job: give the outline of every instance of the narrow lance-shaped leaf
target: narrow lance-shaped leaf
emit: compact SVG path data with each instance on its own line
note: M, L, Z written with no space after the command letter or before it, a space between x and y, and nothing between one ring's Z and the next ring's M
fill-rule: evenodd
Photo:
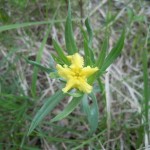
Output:
M84 111L87 116L87 117L89 124L90 128L90 132L91 134L96 131L98 124L98 120L99 114L97 100L93 92L92 94L91 92L90 96L92 99L92 105L90 106L88 102L88 97L86 94L82 100L83 108Z
M83 110L87 116L87 117L90 116L90 107L88 102L88 98L87 94L85 94L82 100Z
M87 34L88 34L82 26L80 26L80 29L82 33L83 39L86 41L88 41L88 38Z
M90 58L91 54L88 44L88 40L87 42L84 38L84 47L85 61L85 65L90 65L91 67L92 63L92 60L90 59L91 57Z
M116 59L120 54L122 49L123 49L125 37L125 31L124 29L118 41L117 42L115 47L113 48L104 61L102 68L100 69L100 73L102 73L112 64L115 59L116 61Z
M56 51L60 59L63 59L61 60L65 63L63 64L69 64L69 62L62 49L60 46L57 42L57 40L56 42L53 38L53 44L54 48Z
M68 54L72 55L73 54L77 52L78 51L75 41L72 28L71 13L71 7L70 0L68 2L68 14L65 27L65 38L66 46Z
M65 96L62 91L59 91L57 92L52 96L48 99L46 101L39 111L37 113L33 119L31 123L31 125L28 132L28 135L33 131L42 120L48 113L51 113L49 112L53 110L53 109Z
M96 65L100 70L104 62L106 56L106 52L108 48L108 37L105 38L107 39L105 39L103 44L102 47L102 48L97 60Z
M51 120L51 122L58 121L64 118L70 114L77 106L81 101L81 99L84 97L82 96L80 97L74 97L71 101L66 107L64 110Z
M56 63L64 65L63 64L65 63L61 60L63 59L61 59L57 56L55 54L51 54L51 55L53 59Z
M90 59L92 63L92 64L89 65L92 65L95 61L94 58L94 54L92 50L92 45L93 37L93 33L92 26L91 26L89 18L88 17L85 21L85 25L88 33L89 39L88 37L88 41L84 40L84 49L88 49L85 51L88 51L88 56Z
M108 37L107 37L104 42L102 46L102 48L101 52L98 57L96 64L97 68L98 67L100 71L94 74L95 75L91 76L90 80L89 78L89 82L91 85L94 81L96 77L97 78L99 76L99 72L101 71L101 68L104 62L106 56L106 52L108 48Z
M35 61L32 61L24 57L24 58L27 62L28 63L35 66L48 73L53 72L55 72L55 69L53 68L48 68L44 66L43 66L39 63Z
M85 21L85 26L86 26L89 37L88 44L89 42L89 47L91 47L92 46L93 36L92 26L91 26L89 18L88 17Z
M89 45L85 43L89 42L88 41L88 38L87 33L83 28L81 25L80 28L83 38L84 46L84 63L86 66L91 64L88 63L88 58L87 58L89 55L89 51L87 47Z
M91 129L91 133L95 132L98 126L99 112L97 101L97 99L94 93L92 92L90 95L90 96L92 99L93 103L91 107L91 114L90 121Z

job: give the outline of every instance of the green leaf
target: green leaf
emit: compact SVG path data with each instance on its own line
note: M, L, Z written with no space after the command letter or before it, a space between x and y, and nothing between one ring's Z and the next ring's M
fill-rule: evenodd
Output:
M84 46L85 60L86 60L85 63L86 65L90 65L91 66L95 63L94 56L92 48L93 33L89 18L88 17L85 21L85 25L87 30L88 36L87 38L87 35L84 30L85 29L82 29L82 33L84 38Z
M88 96L89 95L85 94L82 100L83 110L87 116L87 117L90 116L90 108L88 100Z
M99 112L98 107L97 100L93 92L90 94L90 96L92 99L92 105L90 106L88 101L88 97L86 94L82 100L83 108L84 111L87 116L87 117L89 124L90 128L90 132L91 134L95 132L98 126L98 122Z
M106 56L106 52L108 48L108 38L107 36L102 46L102 48L97 60L96 65L100 70L104 62Z
M83 39L86 41L88 41L88 37L87 33L81 25L80 28L80 29L82 33Z
M101 52L98 57L96 64L96 65L99 69L99 71L92 75L88 80L88 81L91 85L99 75L101 70L101 66L102 67L106 56L106 52L108 48L108 38L107 36L102 46L102 48Z
M125 31L124 29L118 41L117 42L116 46L113 48L104 61L102 68L100 69L100 73L102 73L115 61L113 60L117 60L116 59L120 54L122 50L124 45L125 35Z
M55 54L51 54L52 57L55 62L62 65L64 64L62 60L57 56Z
M90 119L91 129L92 132L95 132L98 126L99 112L98 104L97 103L97 99L94 93L92 92L90 95L91 99L92 97L93 103L91 107L91 115Z
M91 46L92 48L93 35L92 26L91 26L89 18L88 17L85 21L85 26L86 26L89 38L88 43L90 48Z
M66 107L64 110L51 120L51 122L58 121L64 118L70 114L77 106L81 101L81 100L83 96L79 96L81 97L74 97L71 101Z
M93 52L92 47L93 33L89 18L88 17L85 21L85 25L87 30L87 32L84 30L82 26L80 26L81 31L82 33L84 45L84 52L85 56L84 54L85 65L89 65L91 66L95 64L95 61Z
M100 70L96 72L96 73L89 77L88 82L89 84L93 84L93 83L98 76L99 76L101 72L101 68L103 65L106 55L107 50L108 48L108 44L109 40L108 37L106 37L103 43L102 48L97 60L96 65L99 69Z
M49 112L50 114L50 110L51 112L54 108L65 96L62 91L59 91L57 92L52 96L46 100L44 104L41 108L37 113L33 119L31 123L31 125L28 132L28 135L33 131L42 120Z
M60 78L59 74L57 73L59 72L51 72L49 75L50 78L53 79Z
M78 91L74 92L69 92L65 94L69 94L67 95L75 97L80 97L84 94L82 93L84 92Z
M28 63L35 66L48 73L53 72L55 72L55 69L52 68L48 68L43 66L39 63L35 61L32 61L26 58L24 58L26 61Z
M58 43L59 42L56 42L53 38L53 44L54 48L56 51L60 59L63 59L61 60L65 63L63 64L68 64L69 66L69 62L62 49Z
M84 52L85 56L84 54L85 58L84 61L85 59L85 64L86 66L89 65L91 66L92 64L92 62L90 58L90 53L88 45L88 40L87 42L85 38L84 41Z
M68 14L65 27L65 39L67 51L69 55L71 55L77 52L78 50L78 49L75 42L72 28L71 13L71 7L70 0L67 2L69 2L68 7Z
M84 30L85 29L81 29L81 30L83 37L84 41L83 39L84 47L84 55L85 65L87 66L88 65L92 66L94 64L95 60L94 59L94 55L91 48L89 47L87 34L86 33Z

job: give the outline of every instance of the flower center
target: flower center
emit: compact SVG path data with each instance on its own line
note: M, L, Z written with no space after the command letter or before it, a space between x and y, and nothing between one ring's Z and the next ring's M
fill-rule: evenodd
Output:
M78 71L74 71L73 76L74 78L79 79L81 77L81 73Z
M76 78L80 77L80 76L79 72L76 72L75 75Z

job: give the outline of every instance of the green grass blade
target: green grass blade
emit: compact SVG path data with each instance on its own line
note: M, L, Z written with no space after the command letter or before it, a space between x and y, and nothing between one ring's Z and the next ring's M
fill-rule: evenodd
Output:
M28 135L33 131L42 120L48 113L51 113L49 112L53 110L53 109L65 96L62 91L59 91L57 92L52 96L48 99L46 101L39 111L37 113L33 119L30 126L28 133Z
M21 23L8 25L2 26L0 28L0 32L14 29L22 28L31 26L36 25L48 24L52 22L53 21L43 21L39 22L29 22L23 23L19 24Z
M81 101L81 100L83 96L79 97L74 97L71 101L62 112L52 119L51 122L58 121L64 118L70 114L77 106Z
M120 54L122 50L124 45L125 35L125 31L124 29L118 41L117 42L115 47L113 48L104 61L103 65L100 71L101 73L105 71L113 62Z
M150 90L148 76L148 54L146 49L144 49L143 54L143 72L144 88L144 92L143 90L144 96L143 95L144 99L144 108L145 124L145 129L146 133L148 136L149 144L150 144L149 129L149 108L150 110L149 106L150 98L150 93L149 95Z
M147 51L148 50L144 49L143 54L143 72L144 86L144 93L145 107L145 115L148 121L148 109L149 95L149 87L148 72L148 59L147 54L148 56Z
M69 64L69 62L63 51L63 50L58 43L58 42L53 39L53 44L54 48L56 51L59 57L64 63L65 64Z
M36 60L37 63L40 63L42 56L44 47L47 41L49 34L51 30L51 28L53 24L53 22L49 25L49 26L47 30L46 34L43 40L37 55ZM31 93L34 98L36 95L36 86L38 71L38 67L35 66L33 72L32 78ZM54 17L55 18L58 11L59 5L53 17L53 19L54 21Z
M40 25L44 25L54 23L59 23L67 21L65 19L53 20L55 19L47 21L32 22L19 23L13 24L8 25L0 26L0 32L7 31L7 30L11 30L21 28L33 26ZM75 21L73 20L79 21L81 20L77 18L71 20Z
M65 36L66 48L69 55L71 55L77 52L78 50L77 46L76 45L73 33L72 27L71 12L71 7L70 0L67 2L69 2L68 7L68 14L65 27Z
M51 28L49 27L43 40L40 48L37 55L36 60L37 63L40 63L42 56L44 47L47 41L47 39L51 30ZM36 84L38 72L38 67L35 66L33 70L32 80L31 91L33 97L37 96L36 95Z

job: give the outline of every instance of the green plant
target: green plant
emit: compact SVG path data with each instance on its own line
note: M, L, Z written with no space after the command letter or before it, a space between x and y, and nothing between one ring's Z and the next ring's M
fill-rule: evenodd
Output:
M84 92L86 91L79 89L81 88L77 88L77 90L68 92L68 90L64 93L61 89L59 90L52 96L48 99L46 101L41 108L37 113L33 119L30 127L28 133L28 135L33 131L46 115L52 111L57 104L66 96L68 96L68 95L72 97L71 101L65 109L59 114L54 118L50 121L52 122L55 121L59 121L67 116L82 102L83 109L89 123L90 129L90 133L94 133L96 130L98 125L99 119L99 107L98 109L96 94L97 96L97 92L94 87L93 90L89 92ZM98 57L97 60L95 54L92 48L92 41L93 37L92 28L88 17L85 21L85 25L87 30L87 34L86 31L82 28L81 27L82 34L83 32L84 49L85 65L89 67L89 66L98 68L97 72L89 77L88 77L87 81L90 85L93 84L99 88L99 91L102 91L101 86L102 88L101 81L101 76L105 73L106 69L110 66L119 55L120 54L124 44L125 36L125 31L124 29L120 37L116 43L115 47L111 49L110 53L107 52L109 46L108 45L108 40L109 36L106 36L106 38L103 44L101 52ZM69 58L74 56L74 54L79 53L74 37L72 28L71 13L71 7L70 2L69 0L68 13L65 29L66 52L69 54L68 58L67 59L66 54L57 41L53 40L53 44L55 49L57 53L57 55L52 55L54 60L59 64L64 65L64 64L70 66ZM54 77L58 78L59 69L58 70L58 74L56 69L54 68L46 68L40 65L38 60L35 62L30 62L33 64L37 67L41 67L40 68L45 70L49 73ZM35 82L33 83L34 87L32 87L34 95L35 97ZM92 102L91 106L89 103L89 98ZM81 60L76 60L76 62L77 62ZM41 46L41 50L43 49ZM63 66L66 68L68 67ZM75 87L76 89L76 86L72 86Z

